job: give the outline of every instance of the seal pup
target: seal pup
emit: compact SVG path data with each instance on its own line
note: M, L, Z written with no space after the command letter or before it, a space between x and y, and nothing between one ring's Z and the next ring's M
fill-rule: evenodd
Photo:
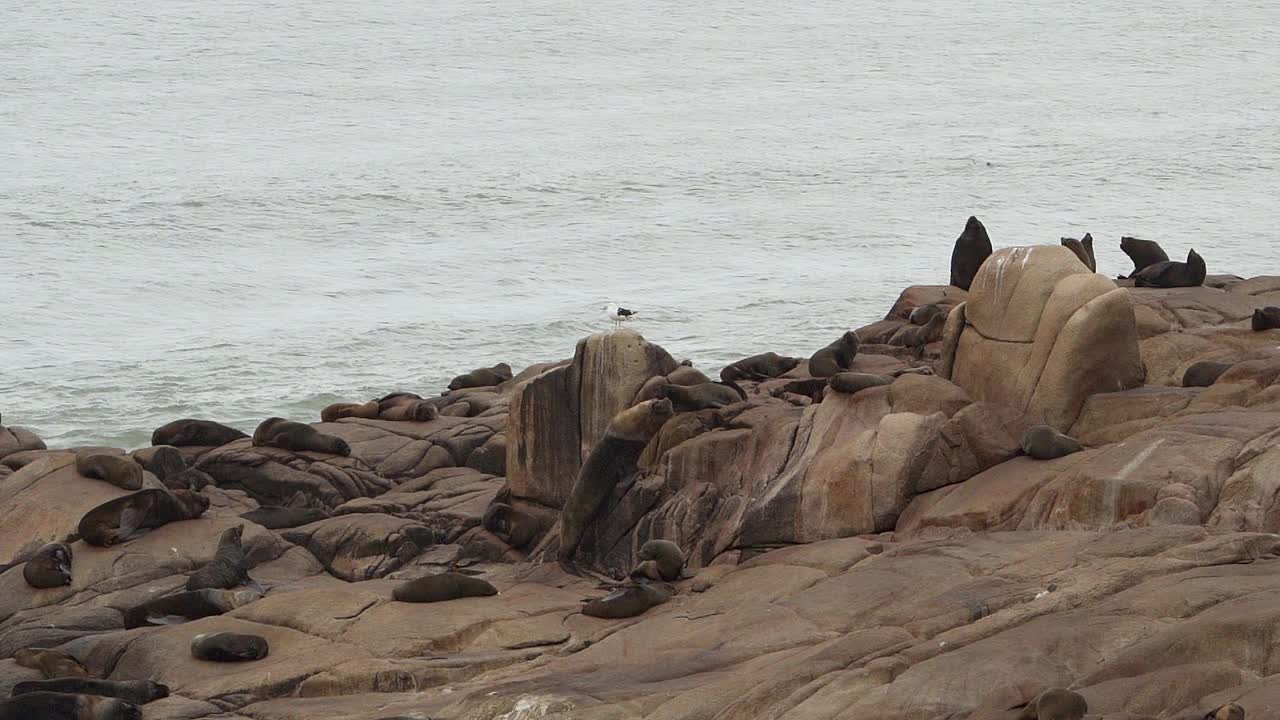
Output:
M669 586L659 583L637 583L618 587L604 597L586 601L583 608L583 614L593 617L608 619L623 619L637 616L658 605L665 603L672 596L673 591Z
M192 656L196 659L215 662L236 662L260 660L269 654L269 645L266 639L257 635L226 632L199 634L192 639L190 648Z
M252 437L252 444L257 447L266 446L297 452L310 451L345 456L350 456L350 448L346 441L332 435L321 433L308 425L290 421L277 417L272 417L259 424Z
M1232 367L1231 363L1207 361L1200 361L1189 366L1183 375L1181 383L1182 387L1208 387L1214 384L1220 376Z
M142 720L142 710L135 705L114 698L46 692L32 692L0 701L0 720Z
M560 532L559 561L569 565L580 541L607 498L618 484L631 477L637 470L637 462L641 453L649 441L673 414L674 410L670 400L665 398L645 401L619 413L612 418L602 438L595 444L581 468L560 515Z
M652 562L659 574L659 580L670 581L680 579L687 561L684 553L677 543L666 540L657 539L647 541L641 548L637 555L638 559L643 562Z
M828 377L842 371L847 371L860 348L861 342L855 331L846 331L837 339L813 354L809 360L808 370L810 375L816 378L821 377Z
M340 419L349 417L354 418L377 419L379 415L379 403L375 399L365 403L334 403L322 409L320 415L322 422L334 422Z
M225 425L212 421L192 419L181 419L169 423L155 430L151 438L151 445L169 445L178 447L195 446L221 446L249 436L245 433Z
M947 315L947 311L937 304L927 304L913 308L908 316L908 321L913 325L925 325L935 316L940 314Z
M981 265L992 253L992 246L987 231L981 222L974 216L970 216L963 231L955 242L951 259L950 284L968 291L977 272Z
M1252 330L1257 331L1280 328L1280 307L1270 306L1262 308L1254 309L1251 319L1251 326Z
M190 575L185 587L189 592L204 589L230 589L243 585L265 594L265 589L256 581L248 575L246 566L247 558L242 547L243 524L223 530L219 538L214 558Z
M890 380L882 375L867 373L846 372L833 375L828 381L828 385L834 392L853 394L865 389L890 384Z
M394 587L392 595L394 600L401 602L418 603L432 603L468 597L484 597L499 594L495 587L483 579L453 572L445 572L408 581Z
M1246 717L1244 708L1236 703L1228 703L1208 712L1202 720L1245 720Z
M71 547L64 543L51 543L42 547L26 561L23 571L24 580L33 588L44 589L69 585L72 581L71 569L72 555Z
M772 352L767 352L738 360L722 369L720 373L720 379L727 383L742 380L752 380L759 381L778 377L792 370L801 363L803 359L781 356Z
M1061 688L1050 688L1042 692L1024 707L1018 720L1082 720L1088 710L1087 702L1080 694Z
M50 680L23 681L14 685L11 691L11 696L40 692L86 695L115 698L137 705L142 705L170 696L170 687L150 680L116 681L87 678L62 678Z
M1134 280L1136 287L1174 288L1181 287L1194 287L1203 285L1206 275L1206 267L1204 261L1192 248L1188 254L1186 262L1167 261L1154 264L1131 276Z
M1090 271L1096 272L1096 261L1093 251L1093 239L1090 233L1086 233L1083 239L1078 239L1066 237L1059 238L1061 245L1071 250Z
M92 676L89 672L80 662L70 655L56 650L39 648L26 648L16 651L13 655L13 659L20 666L41 671L46 679L73 678L87 678Z
M180 624L187 621L223 614L261 599L263 594L253 590L238 590L205 589L194 591L185 591L153 599L123 611L125 629L161 625Z
M1065 456L1083 450L1081 444L1073 438L1058 431L1050 426L1041 424L1031 426L1024 432L1021 442L1021 449L1026 455L1039 460L1049 460Z
M77 453L75 461L77 473L85 477L102 480L122 489L132 491L141 489L143 481L143 468L129 456L87 450Z
M172 522L197 518L209 508L209 501L207 497L191 491L148 488L107 502L92 509L83 516L79 524L78 533L86 543L101 547L109 547L139 536L146 530L157 528Z
M494 502L487 507L482 519L482 526L512 548L519 549L528 545L538 533L538 524L534 518L517 510L509 504Z
M1118 276L1119 280L1133 277L1146 268L1155 264L1169 261L1169 257L1158 243L1129 236L1122 236L1120 243L1120 248L1131 260L1134 264L1134 268L1128 276Z
M697 385L685 386L670 384L660 385L657 389L658 399L669 399L676 412L693 412L706 409L718 409L746 400L747 396L745 391L735 383L712 382Z
M495 386L512 379L512 368L506 363L500 363L488 368L479 368L453 378L448 385L448 389L452 391L477 387L484 387Z
M317 508L297 507L264 506L242 514L239 517L271 530L292 528L329 518L329 514L325 510Z

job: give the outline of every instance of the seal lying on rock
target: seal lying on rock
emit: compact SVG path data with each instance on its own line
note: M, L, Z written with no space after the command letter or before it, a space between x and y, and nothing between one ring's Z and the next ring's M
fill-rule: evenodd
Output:
M1051 688L1044 691L1026 705L1018 720L1082 720L1088 710L1087 702L1080 694L1061 688Z
M829 387L836 392L852 394L871 387L881 386L890 384L891 380L879 374L849 372L833 375L828 381Z
M937 315L947 315L947 311L937 304L928 304L913 308L908 317L908 321L913 325L925 325Z
M334 422L340 419L349 417L353 418L378 419L379 403L375 399L365 403L337 403L327 406L320 411L321 422Z
M226 632L206 634L198 634L192 640L190 648L192 656L200 660L219 662L236 662L260 660L269 654L269 645L266 639L256 635Z
M511 367L505 363L499 363L489 368L479 368L453 378L447 387L451 391L470 388L496 386L513 378Z
M205 589L230 589L242 585L247 586L259 592L266 592L260 585L248 575L246 565L247 559L242 547L243 524L223 531L220 536L214 558L192 574L188 579L186 589L190 591Z
M1149 266L1169 261L1169 257L1158 243L1129 236L1123 236L1120 242L1120 248L1134 263L1134 270L1128 276L1119 276L1119 279L1131 278Z
M245 433L225 425L212 421L192 419L181 419L169 423L154 431L151 438L151 445L168 445L180 447L191 446L221 446L249 436Z
M559 558L564 563L570 562L586 530L615 486L637 471L637 460L647 443L673 414L673 405L667 398L642 402L613 416L603 436L592 449L580 470L560 515L560 535Z
M1030 427L1024 432L1021 443L1021 448L1026 455L1041 460L1047 460L1061 457L1083 450L1079 442L1047 425L1035 425Z
M681 548L673 542L665 540L650 540L643 545L637 555L640 562L636 570L632 572L632 577L637 577L637 572L640 576L659 581L674 581L681 578L686 562L685 556Z
M772 352L767 352L742 359L733 363L721 370L720 377L723 382L735 382L739 380L765 380L778 377L792 370L803 361L799 358L785 357Z
M1203 720L1245 720L1246 716L1244 708L1238 704L1234 703L1229 703L1211 711L1204 716Z
M20 666L41 671L46 679L73 678L87 678L91 676L88 670L74 657L56 650L37 648L25 648L17 651L13 654L13 659Z
M93 696L43 692L32 692L0 701L0 720L142 720L142 711L137 706L118 699Z
M264 506L242 514L238 516L268 529L284 529L297 527L328 518L329 514L322 509L315 508L297 507Z
M399 585L393 589L393 599L400 602L421 603L432 603L468 597L480 597L497 595L497 591L492 584L482 579L454 572L447 572L408 581Z
M889 340L889 345L912 348L917 356L921 355L926 345L941 339L943 330L948 316L944 314L938 314L933 317L923 326L908 325L897 331Z
M220 615L263 598L262 593L251 590L234 591L217 589L204 589L195 591L182 592L151 600L124 611L124 628L130 629L152 625L170 625L212 616Z
M1082 239L1064 237L1060 238L1061 245L1066 247L1072 251L1090 271L1096 272L1096 261L1093 248L1093 239L1090 233L1086 233Z
M827 378L805 378L791 381L782 386L771 390L771 395L785 399L786 394L791 394L808 398L813 402L821 402L826 387L828 383Z
M494 502L487 507L482 519L482 526L512 548L520 549L528 545L537 534L539 528L536 520L528 514L518 511L509 504Z
M150 472L163 482L173 476L180 474L188 469L186 458L182 454L176 447L165 445L160 445L141 449L131 453L133 460L145 470Z
M861 345L860 339L854 331L847 331L839 338L813 354L809 360L808 370L810 375L816 378L830 376L849 369Z
M1280 328L1280 307L1269 306L1254 310L1251 319L1251 326L1254 331L1259 331Z
M203 514L209 508L209 498L191 491L148 488L107 502L94 508L84 515L79 524L78 533L86 543L101 547L109 547L141 535L142 531L160 527L171 522L194 519Z
M669 399L676 412L693 412L706 409L717 409L747 400L746 392L735 384L711 382L692 386L683 386L672 384L660 385L657 390L658 398Z
M583 613L589 616L607 619L620 619L638 616L648 610L669 600L673 593L671 587L661 584L640 583L619 587L604 597L587 601L583 608Z
M149 680L127 681L116 681L87 678L63 678L59 679L18 682L12 687L11 696L40 692L88 695L120 699L136 705L143 705L169 696L170 690L168 686Z
M102 480L125 490L132 491L141 489L143 480L143 468L129 456L98 452L90 450L77 453L75 462L77 473L85 477Z
M1154 264L1131 276L1135 281L1135 287L1175 288L1180 287L1194 287L1203 285L1206 275L1206 267L1203 259L1193 249L1188 252L1187 262L1166 261Z
M976 274L982 264L992 253L992 246L985 227L975 216L970 216L963 231L955 242L951 259L950 284L968 291Z
M296 452L308 451L326 453L343 456L350 456L350 448L346 441L336 436L321 433L308 425L290 421L277 417L272 417L262 422L255 430L251 441L254 446L269 446Z
M23 571L23 577L29 586L39 589L53 588L71 584L72 578L71 572L72 554L70 546L64 543L51 543L42 547L26 561Z
M1208 361L1201 361L1189 366L1182 377L1182 387L1208 387L1214 384L1220 376L1232 367L1232 363L1227 363Z

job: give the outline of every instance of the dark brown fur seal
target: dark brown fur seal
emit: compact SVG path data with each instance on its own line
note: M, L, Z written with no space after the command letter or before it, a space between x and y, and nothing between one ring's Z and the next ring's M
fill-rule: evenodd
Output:
M1251 326L1254 331L1259 331L1280 328L1280 307L1268 306L1253 311L1251 322Z
M746 392L733 383L718 383L712 382L698 385L686 386L667 384L659 386L657 390L658 398L670 399L675 412L693 412L706 409L716 409L747 400Z
M908 325L897 331L889 341L889 345L908 347L914 350L917 357L921 355L926 345L940 339L947 319L947 315L939 314L930 319L928 323L922 326Z
M908 321L913 325L919 326L927 324L932 318L938 315L947 316L947 311L937 304L928 304L913 308L908 317Z
M73 678L87 678L92 676L88 670L77 660L71 656L56 650L37 648L24 648L15 652L13 658L18 665L24 667L41 671L46 679Z
M264 593L262 586L249 576L246 568L247 558L242 547L243 524L223 531L219 539L214 558L192 574L188 579L186 588L189 592L204 589L230 589L243 585Z
M1200 361L1187 368L1182 378L1182 387L1208 387L1214 384L1220 376L1232 367L1232 363L1227 363L1207 361Z
M1093 239L1091 234L1086 233L1083 239L1078 240L1074 238L1064 237L1060 238L1061 245L1066 247L1072 251L1090 271L1096 272L1096 261L1093 249Z
M254 446L269 446L296 452L310 451L345 456L350 456L350 448L346 441L332 435L321 433L310 426L276 417L272 417L262 422L255 430L252 440Z
M313 508L301 508L270 506L266 506L241 514L240 517L268 529L284 529L297 527L328 518L328 513L321 509Z
M1123 236L1120 242L1121 250L1134 262L1134 268L1128 276L1120 276L1120 280L1134 276L1149 266L1159 263L1169 261L1169 257L1158 243L1129 236Z
M641 548L637 555L638 559L643 562L649 561L654 562L660 576L659 580L672 581L679 579L683 572L686 562L685 554L679 546L673 542L659 539L647 541Z
M1194 287L1203 285L1206 275L1206 267L1203 259L1192 249L1188 254L1186 262L1167 261L1154 264L1133 275L1136 287L1152 287L1163 288Z
M891 380L881 375L866 373L845 372L836 374L829 379L828 384L834 392L853 394L865 389L890 384Z
M777 397L783 397L788 393L800 396L807 397L814 402L821 402L828 380L827 378L806 378L789 382L780 388L775 389L772 394Z
M569 563L589 525L593 522L603 503L618 484L637 472L637 460L647 443L673 414L673 407L670 399L648 400L621 412L613 417L604 435L591 450L577 477L560 515L560 535L559 558L561 562Z
M71 584L72 578L71 572L72 554L70 546L64 543L51 543L42 547L31 557L27 560L23 570L23 577L29 586L40 589L59 587Z
M102 547L109 547L141 535L141 531L160 527L168 523L197 518L209 508L209 501L207 497L191 491L148 488L107 502L94 508L84 515L79 524L78 533L86 543Z
M142 720L142 710L135 705L114 698L46 692L32 692L0 701L0 720Z
M821 377L828 377L837 373L848 370L862 343L854 331L847 331L839 338L813 354L809 360L808 370L810 375L816 378Z
M78 453L75 460L77 473L85 477L102 480L122 489L132 491L141 490L143 479L143 468L129 456L97 452L91 450Z
M448 572L408 581L399 585L393 589L393 599L400 602L421 603L439 602L469 597L481 597L497 595L497 591L493 585L482 579L458 573Z
M982 264L992 253L992 246L985 227L975 216L970 216L963 231L955 243L951 259L951 267L950 284L968 291L976 274Z
M1087 702L1080 694L1061 688L1050 688L1041 693L1025 706L1018 720L1082 720L1088 710Z
M251 590L234 591L214 589L182 592L148 601L125 611L123 615L125 629L158 625L170 625L212 616L220 615L253 602L263 597L262 593Z
M434 402L407 396L397 396L379 403L378 419L394 421L428 422L437 418L440 414L440 410Z
M1065 456L1083 450L1079 442L1047 425L1033 425L1024 432L1021 443L1022 450L1026 455L1039 460L1049 460Z
M638 583L623 586L614 590L604 597L587 601L583 608L583 613L588 616L607 619L620 619L638 616L651 608L666 602L673 593L669 587L661 584Z
M143 469L152 473L162 482L188 469L187 462L181 452L175 446L161 445L141 449L133 452L131 456Z
M803 361L799 358L785 357L772 352L767 352L738 360L721 370L720 377L723 382L735 382L739 380L752 380L759 381L778 377L792 370Z
M1246 716L1244 708L1238 704L1234 703L1228 703L1209 712L1204 716L1203 720L1245 720Z
M180 447L191 446L221 446L249 436L245 433L225 425L212 421L192 419L181 419L169 423L154 431L151 440L152 445L168 445Z
M484 528L495 535L512 548L520 549L528 545L538 533L538 524L534 518L515 509L509 504L495 502L490 504L483 515L482 524Z
M354 418L377 419L379 414L379 403L375 399L365 403L334 403L321 410L321 422L334 422L340 419L349 417Z
M18 682L12 687L11 696L40 692L88 695L120 699L136 705L143 705L169 696L170 692L168 686L149 680L125 681L116 681L87 678L63 678L59 679Z
M226 632L196 635L192 640L190 648L192 656L200 660L216 662L238 662L259 660L269 655L269 645L267 639L256 635Z
M495 386L512 379L512 371L509 365L505 363L499 363L489 368L480 368L455 377L448 385L448 390L453 391L469 388Z

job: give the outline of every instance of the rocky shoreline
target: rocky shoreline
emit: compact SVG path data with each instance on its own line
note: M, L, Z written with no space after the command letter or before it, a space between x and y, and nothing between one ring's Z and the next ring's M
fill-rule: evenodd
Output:
M19 684L58 676L26 659L27 648L52 649L95 679L160 683L166 695L141 706L146 720L467 719L1017 718L1051 686L1074 690L1096 718L1196 718L1234 701L1254 719L1280 710L1280 664L1273 651L1280 613L1280 331L1254 325L1255 311L1280 304L1280 278L1208 275L1189 287L1136 287L1143 279L1112 281L1091 271L1091 244L990 250L989 243L951 285L907 287L885 317L807 359L749 358L731 367L719 383L628 329L582 339L571 358L512 372L499 366L471 372L438 397L397 394L326 409L324 422L241 437L165 426L148 449L50 448L28 430L0 426L0 561L0 698ZM266 594L241 590L204 616L158 617L148 604L189 590L189 575L224 553L219 538L241 524L242 565ZM266 657L232 664L196 658L192 638L219 632L261 637ZM430 604L403 601L402 582L446 572L496 588ZM67 543L70 584L33 588L27 568L55 543ZM1043 460L1027 454L1027 430L1046 425L1082 445ZM655 539L675 542L687 564L674 576L645 547ZM618 603L627 587L644 596L628 617L599 616L598 608ZM582 501L583 487L606 475L602 500ZM625 416L637 407L661 415L651 428ZM81 522L108 515L106 541ZM119 472L102 454L127 459Z

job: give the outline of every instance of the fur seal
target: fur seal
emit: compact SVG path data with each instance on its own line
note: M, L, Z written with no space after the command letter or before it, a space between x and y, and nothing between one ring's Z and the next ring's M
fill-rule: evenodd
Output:
M901 346L913 349L917 357L923 354L926 344L940 340L947 318L946 314L939 314L934 316L923 326L908 325L897 331L890 339L888 344L894 346Z
M440 414L440 408L433 402L419 398L415 396L399 395L379 403L378 418L383 420L394 421L428 422L437 418Z
M937 304L928 304L913 308L908 316L908 321L913 325L925 325L934 317L940 314L946 316L948 312Z
M136 705L143 705L169 696L171 690L168 686L149 680L125 681L116 681L87 678L62 678L50 680L23 681L13 685L11 696L40 692L88 695L120 699Z
M322 409L320 415L322 422L334 422L340 419L350 417L354 418L377 419L379 412L379 403L375 399L365 403L338 403L332 404Z
M816 378L821 377L828 377L842 371L848 370L861 345L861 341L854 331L846 331L839 338L813 354L809 360L808 370L810 375Z
M637 471L637 459L649 441L673 414L673 406L669 398L645 401L619 413L612 418L603 436L592 449L580 470L560 515L560 535L559 558L562 563L569 563L587 529L614 488Z
M1134 262L1134 268L1128 276L1119 276L1119 280L1134 276L1149 266L1159 263L1169 261L1169 257L1158 243L1129 236L1122 236L1120 243L1120 249Z
M64 543L51 543L42 547L31 557L27 560L23 570L23 577L29 586L39 589L53 588L71 584L72 578L71 572L72 554L70 546Z
M641 548L637 555L638 559L643 562L654 562L660 576L658 579L665 581L673 581L680 578L686 563L686 558L681 548L674 542L659 539L647 541Z
M350 448L346 441L332 435L321 433L310 426L276 417L272 417L259 424L252 437L252 444L259 447L270 446L295 452L310 451L345 456L350 456Z
M1229 703L1208 712L1202 720L1245 720L1246 717L1244 708L1236 703Z
M882 375L867 373L845 372L833 376L827 381L830 388L836 392L852 394L871 387L881 386L890 384L890 380Z
M77 453L75 462L77 473L85 477L102 480L122 489L132 491L141 490L143 479L143 468L129 456L105 453L90 450Z
M1080 694L1061 688L1051 688L1042 692L1025 706L1018 720L1082 720L1088 710L1087 702Z
M970 216L963 231L955 242L951 259L950 284L968 291L977 272L981 265L992 253L992 246L987 231L981 222L974 216Z
M322 509L269 506L265 506L242 514L239 517L271 530L297 527L328 518L329 514Z
M251 603L262 598L262 593L251 590L234 591L214 589L181 592L151 600L123 612L125 629L158 625L170 625L222 614Z
M620 619L638 616L648 610L669 600L673 593L669 587L661 584L638 583L623 586L615 589L604 597L587 601L583 608L583 613L588 616L607 619Z
M259 592L265 592L261 585L248 575L246 566L247 558L242 547L243 524L227 529L220 535L214 558L189 576L186 586L187 591L206 589L230 589L243 585Z
M135 705L114 698L47 692L32 692L0 701L0 720L142 720L142 710Z
M671 384L686 386L692 386L712 382L705 374L690 365L684 365L682 364L666 376L667 382Z
M87 678L92 676L88 670L74 657L56 650L37 648L24 648L15 652L13 658L18 665L26 668L39 670L46 679L73 678Z
M447 387L451 391L469 388L495 386L512 379L512 369L507 363L499 363L489 368L479 368L453 378Z
M1259 331L1280 328L1280 307L1270 306L1253 310L1251 321L1251 326L1254 331Z
M269 654L269 645L266 639L257 635L223 632L199 634L192 639L190 648L192 656L200 660L219 662L236 662L260 660Z
M520 549L529 544L538 533L538 524L534 518L515 509L509 504L494 502L489 505L482 518L482 526L487 530L495 535L512 548Z
M806 397L815 402L821 402L828 382L828 378L806 378L789 382L780 388L776 388L771 394L776 397L783 397L788 393Z
M772 352L767 352L738 360L721 370L720 379L724 382L735 382L739 380L765 380L778 377L792 370L801 363L803 359L781 356Z
M225 425L212 421L192 419L181 419L169 423L155 430L151 438L151 445L169 445L178 447L193 446L221 446L249 436L245 433Z
M1049 460L1065 456L1083 450L1079 442L1047 425L1033 425L1024 432L1021 442L1022 451L1027 455L1038 460Z
M1066 247L1072 251L1090 271L1096 272L1096 260L1093 249L1093 239L1090 233L1086 233L1082 239L1064 237L1060 238L1061 245Z
M1201 361L1189 366L1184 373L1181 383L1183 388L1192 387L1208 387L1214 384L1221 375L1233 365L1229 363L1206 361Z
M393 599L400 602L421 603L432 603L468 597L484 597L499 594L493 585L483 579L452 572L445 572L408 581L399 585L393 589Z
M707 409L718 409L746 400L747 396L744 390L732 382L711 382L692 386L684 386L672 384L660 385L657 390L658 398L670 399L675 412L692 412Z
M170 477L180 474L188 469L187 462L180 450L173 446L165 445L146 447L130 454L133 460L145 470L155 475L163 484Z
M1186 262L1166 261L1151 265L1131 276L1135 281L1135 287L1152 287L1163 288L1194 287L1203 285L1206 275L1206 267L1204 261L1192 248L1188 254Z
M191 491L148 488L107 502L92 509L83 516L79 524L78 533L86 543L101 547L109 547L142 535L141 531L160 527L171 522L194 519L203 514L209 508L209 498Z

